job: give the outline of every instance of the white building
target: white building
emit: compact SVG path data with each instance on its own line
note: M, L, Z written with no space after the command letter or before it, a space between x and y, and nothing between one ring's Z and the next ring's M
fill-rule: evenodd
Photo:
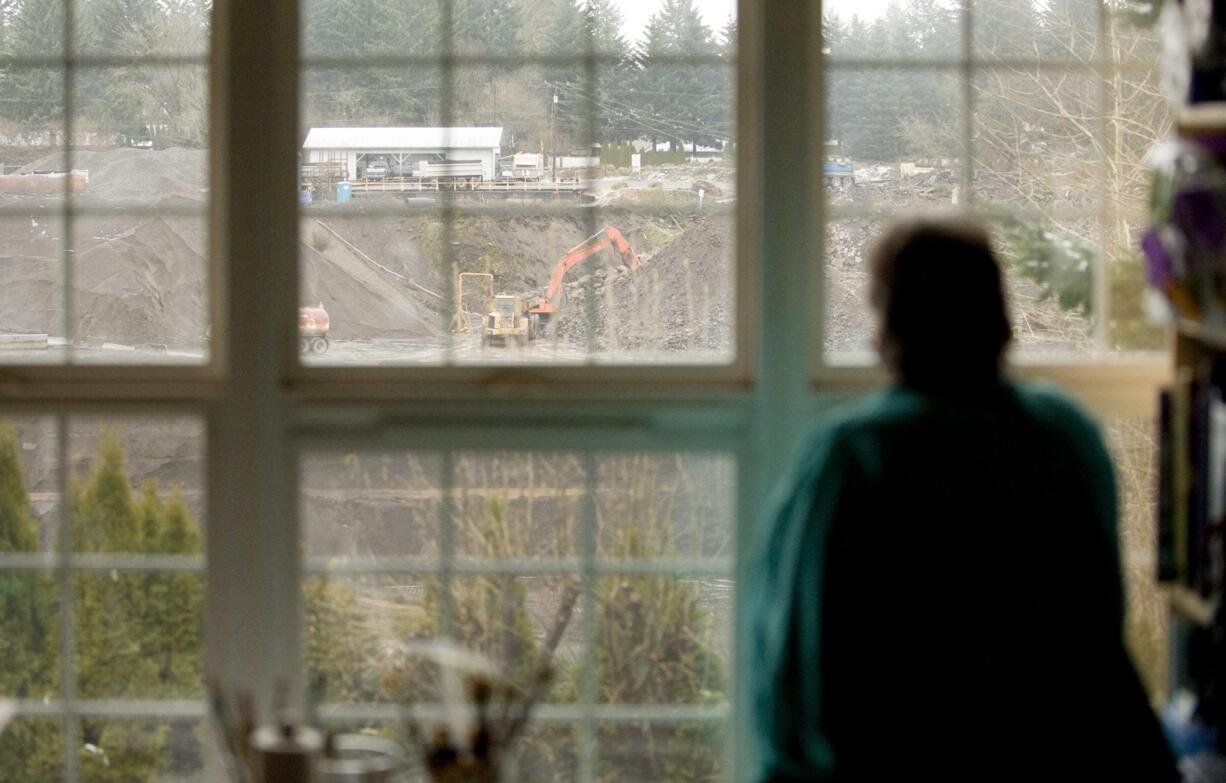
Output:
M455 127L451 128L423 127L355 128L311 128L303 147L309 163L342 162L351 180L364 176L367 163L383 162L392 176L407 176L422 169L423 165L443 163L480 163L483 180L497 179L497 162L501 151L502 127Z

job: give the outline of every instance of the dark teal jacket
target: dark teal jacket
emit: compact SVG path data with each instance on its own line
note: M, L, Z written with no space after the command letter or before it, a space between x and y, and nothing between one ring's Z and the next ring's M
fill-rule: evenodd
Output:
M1068 780L1176 780L1172 759L1123 644L1124 604L1116 528L1117 502L1111 462L1095 425L1074 404L1052 390L1001 382L959 392L923 393L899 385L829 418L816 432L776 494L750 568L747 598L754 754L752 780L761 783L837 780Z

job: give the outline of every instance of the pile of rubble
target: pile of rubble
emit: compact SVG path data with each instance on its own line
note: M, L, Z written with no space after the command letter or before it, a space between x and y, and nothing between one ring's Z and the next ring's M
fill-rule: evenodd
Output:
M733 343L734 281L731 255L733 218L728 215L696 218L687 222L681 234L634 272L623 265L600 268L579 277L567 287L564 308L554 327L558 336L594 350L645 352L730 351Z

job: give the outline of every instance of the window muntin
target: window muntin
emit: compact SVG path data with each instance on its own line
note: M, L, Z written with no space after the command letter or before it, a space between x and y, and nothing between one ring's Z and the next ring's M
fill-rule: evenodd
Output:
M574 4L555 3L534 21L500 14L510 4L423 3L402 5L394 13L417 20L412 26L386 25L403 47L393 55L377 35L356 37L358 46L337 46L337 23L324 24L324 5L307 3L302 82L303 185L312 203L302 206L301 295L303 304L323 304L332 317L328 352L309 342L302 358L308 365L727 365L736 356L735 187L735 25L712 5L656 13L656 36L637 53L632 42L649 16L627 3L598 3L586 17ZM608 228L624 234L630 250L610 241L578 261L528 334L517 340L482 341L484 298L457 291L459 273L492 273L494 292L521 296L532 309L546 292L555 267L571 249ZM372 284L343 286L324 282L348 265ZM502 128L495 147L477 142L475 128ZM406 127L417 131L375 134L355 129ZM335 128L326 144L311 128ZM333 229L321 238L319 221ZM501 343L526 343L506 351Z

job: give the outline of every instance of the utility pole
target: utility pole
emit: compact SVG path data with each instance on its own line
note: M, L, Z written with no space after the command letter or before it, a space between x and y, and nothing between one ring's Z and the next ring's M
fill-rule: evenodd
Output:
M556 145L556 116L559 99L558 93L555 87L552 98L551 115L551 177L555 184L557 180L556 173L557 164Z

